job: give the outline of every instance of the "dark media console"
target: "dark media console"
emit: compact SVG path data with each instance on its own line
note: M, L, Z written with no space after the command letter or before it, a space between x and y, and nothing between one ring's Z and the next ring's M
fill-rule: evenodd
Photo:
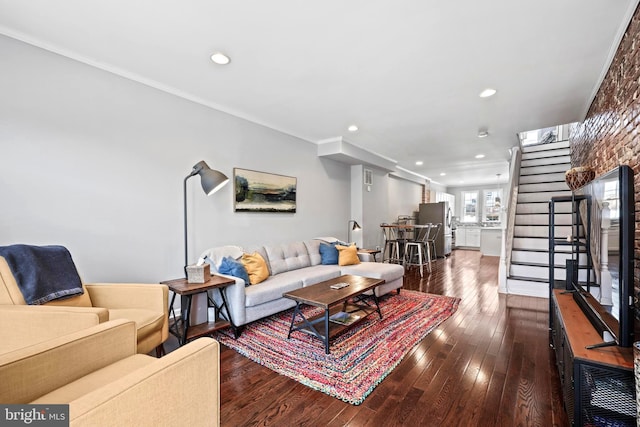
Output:
M551 342L555 352L556 362L560 377L564 406L572 426L602 426L629 427L636 426L636 398L633 365L633 348L616 346L587 349L591 345L602 342L602 337L589 321L574 299L572 293L554 288L551 298Z

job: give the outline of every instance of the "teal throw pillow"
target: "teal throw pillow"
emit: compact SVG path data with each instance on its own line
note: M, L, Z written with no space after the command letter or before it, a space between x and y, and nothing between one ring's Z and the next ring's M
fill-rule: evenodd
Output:
M331 265L338 264L339 253L335 246L335 243L329 244L321 243L319 247L321 258L321 264L326 265Z
M247 271L242 263L236 260L228 256L223 258L219 268L218 269L218 273L225 274L240 278L244 280L246 286L250 286L250 280Z

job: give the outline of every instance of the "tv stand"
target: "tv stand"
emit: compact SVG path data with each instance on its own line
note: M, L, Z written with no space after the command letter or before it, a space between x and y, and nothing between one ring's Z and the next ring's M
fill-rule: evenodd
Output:
M571 295L559 289L553 289L550 315L552 319L551 344L554 349L565 409L572 426L602 425L629 426L636 426L636 398L633 365L633 348L612 345L605 347L599 345L589 348L595 342L602 341L602 338L586 317Z
M607 341L605 342L599 343L586 346L585 348L588 349L594 349L612 346L616 346L618 342L614 341Z

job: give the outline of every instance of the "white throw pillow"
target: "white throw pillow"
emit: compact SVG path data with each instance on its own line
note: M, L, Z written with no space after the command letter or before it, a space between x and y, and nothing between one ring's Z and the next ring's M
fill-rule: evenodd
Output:
M221 263L224 258L228 256L238 261L242 257L243 253L242 247L237 246L229 245L220 247L210 248L204 251L199 257L202 258L207 257L207 261L215 271L217 273Z

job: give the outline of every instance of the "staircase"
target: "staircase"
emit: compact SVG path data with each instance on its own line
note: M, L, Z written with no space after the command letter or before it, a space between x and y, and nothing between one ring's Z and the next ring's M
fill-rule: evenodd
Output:
M507 293L547 298L549 294L549 208L549 198L556 196L571 196L571 191L565 183L565 171L571 168L569 142L565 141L529 146L523 147L518 190L511 256L511 262L507 278ZM571 202L556 203L555 228L555 236L570 236L572 218L571 211ZM555 279L564 280L566 275L565 260L571 259L571 246L556 248L554 263Z

